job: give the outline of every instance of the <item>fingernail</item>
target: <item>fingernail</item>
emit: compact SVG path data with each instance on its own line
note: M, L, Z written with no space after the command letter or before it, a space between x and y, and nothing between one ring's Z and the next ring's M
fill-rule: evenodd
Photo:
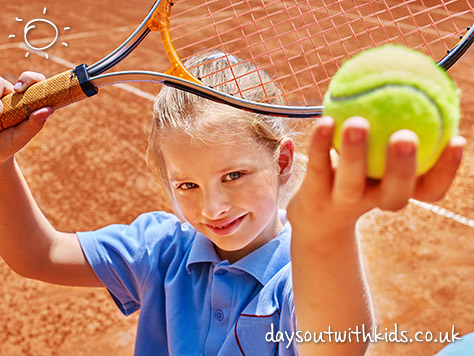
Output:
M462 161L463 153L463 147L455 147L453 151L453 157L456 162L460 162Z
M413 143L409 142L400 142L400 143L396 145L397 153L400 155L398 156L407 157L412 156L414 155L416 151L416 147Z
M464 151L464 147L466 143L466 139L464 137L458 136L454 137L451 141L451 145L453 145L454 146L452 151L453 159L458 163L462 161L463 153Z
M353 128L348 131L348 136L349 142L353 144L357 144L363 142L365 139L365 131L361 129L357 128Z
M43 108L36 111L35 112L36 118L37 116L38 123L40 122L45 123L51 114L52 112L52 110L48 108Z
M23 83L20 81L19 81L14 85L14 89L17 91L21 90L23 86Z
M325 126L320 126L318 132L321 138L328 138L330 137L332 132L332 128Z
M327 117L321 117L323 118L319 119L318 132L320 138L327 138L331 137L333 129L333 121L331 118Z

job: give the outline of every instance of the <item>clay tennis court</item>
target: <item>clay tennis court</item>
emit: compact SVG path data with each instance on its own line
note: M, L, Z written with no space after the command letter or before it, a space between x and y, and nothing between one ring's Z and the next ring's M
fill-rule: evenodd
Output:
M474 331L474 177L474 56L470 55L448 72L462 91L462 118L460 131L468 140L463 164L454 185L444 200L435 206L422 206L411 204L399 213L388 213L376 210L361 218L359 228L365 263L376 312L376 323L380 331L394 329L394 324L413 335L416 331L450 332L453 326L460 335ZM99 95L55 112L40 135L17 157L38 204L56 228L65 231L91 230L113 223L128 223L141 213L153 210L170 210L163 194L145 162L147 139L143 130L150 115L153 95L159 90L159 85L143 84L102 88ZM18 277L0 260L0 356L108 355L121 356L132 355L137 315L126 318L122 316L105 290L59 287ZM0 76L14 82L23 70L39 71L50 77L81 63L91 64L109 52L125 39L141 20L151 5L151 1L93 0L64 1L50 0L35 2L20 1L3 3L0 13ZM24 22L37 18L47 18L55 23L59 31L58 41L39 55L28 49L23 42ZM168 61L160 51L159 38L150 38L116 69L166 70ZM417 356L434 354L444 346L438 343L400 343L380 342L371 346L369 356L396 355Z

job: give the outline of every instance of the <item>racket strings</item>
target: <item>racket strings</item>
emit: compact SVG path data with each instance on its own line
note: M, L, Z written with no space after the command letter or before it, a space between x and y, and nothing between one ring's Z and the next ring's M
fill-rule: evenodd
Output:
M262 87L266 100L271 101L266 91L266 84L270 84L263 82L260 73L261 72L257 70L258 66L256 62L255 55L251 55L251 63L255 66L256 70L252 71L258 76L260 82L262 83ZM237 21L238 27L242 32L244 25L240 20L242 18L238 14L237 8L236 8L235 4L231 3L231 7ZM245 35L245 33L242 33L243 39L247 47L251 52L252 46L248 39ZM238 93L231 93L234 95L238 94L244 98L244 94L245 88L238 87ZM259 34L260 32L256 23L254 19L251 25L254 25L256 33ZM252 12L250 7L247 7L246 12L252 19ZM246 89L250 90L255 89L255 85L252 87ZM240 4L250 5L250 4L243 2ZM260 36L262 40L260 43L266 44Z
M421 51L438 61L457 44L460 37L474 20L474 9L468 0L441 0L436 2L429 0L325 0L238 0L233 1L215 0L200 1L190 0L177 0L172 13L171 22L172 34L178 53L184 58L210 50L222 53L228 64L230 79L212 86L218 89L227 85L229 81L235 81L235 91L229 94L245 97L260 85L265 93L268 85L275 85L279 88L285 105L319 105L332 77L344 61L363 50L388 43L404 45ZM254 68L250 74L255 76L258 83L243 86L242 73L237 75L236 64L228 56L234 56L252 64ZM270 102L275 98L266 92L264 101ZM266 71L271 76L262 76L260 70Z

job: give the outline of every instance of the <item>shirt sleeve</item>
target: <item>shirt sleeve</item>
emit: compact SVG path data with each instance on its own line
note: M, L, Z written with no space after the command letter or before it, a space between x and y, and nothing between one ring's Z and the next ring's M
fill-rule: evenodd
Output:
M166 267L174 257L178 257L179 253L166 253L170 249L175 250L181 247L183 240L178 235L183 233L181 224L175 215L161 212L154 212L141 215L129 225L111 225L95 231L83 232L78 232L77 235L84 253L89 263L99 278L105 285L120 310L127 316L140 308L143 294L143 286L152 270L154 274L154 283L162 283Z

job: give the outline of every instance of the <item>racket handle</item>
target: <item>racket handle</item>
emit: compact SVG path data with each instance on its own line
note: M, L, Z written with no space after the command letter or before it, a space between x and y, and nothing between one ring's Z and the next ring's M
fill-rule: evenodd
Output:
M81 85L76 72L77 69L67 71L35 84L29 87L23 93L13 93L6 96L1 99L3 106L3 114L0 115L0 131L20 123L28 118L31 112L43 107L51 107L55 110L86 98L91 95L86 95Z

